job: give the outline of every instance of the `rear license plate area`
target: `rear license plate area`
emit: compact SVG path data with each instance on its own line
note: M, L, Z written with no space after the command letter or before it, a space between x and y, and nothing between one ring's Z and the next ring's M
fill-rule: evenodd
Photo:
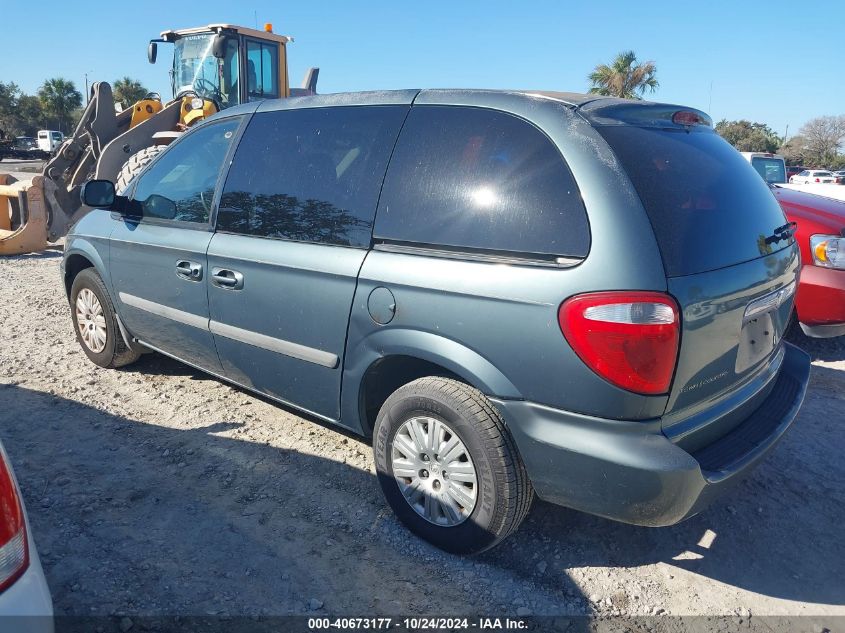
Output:
M776 348L780 340L781 326L784 325L779 310L793 295L796 287L794 281L784 287L755 300L748 304L744 313L735 370L738 374L744 371L770 356Z
M739 374L770 356L775 349L779 340L774 318L775 308L768 312L757 315L744 323L742 328L736 362L735 371Z

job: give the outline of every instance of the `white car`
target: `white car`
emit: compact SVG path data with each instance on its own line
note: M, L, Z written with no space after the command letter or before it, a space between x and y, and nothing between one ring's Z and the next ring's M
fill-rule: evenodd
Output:
M0 443L0 530L0 624L0 629L19 633L53 633L53 610L51 597L33 539L18 486L5 451Z
M790 184L806 184L835 183L836 179L834 175L831 171L823 170L805 170L789 178Z

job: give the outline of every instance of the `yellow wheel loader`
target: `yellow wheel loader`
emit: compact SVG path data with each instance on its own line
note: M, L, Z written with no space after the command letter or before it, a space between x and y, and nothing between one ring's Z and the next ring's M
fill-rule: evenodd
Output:
M0 255L17 254L42 250L65 235L73 224L91 209L82 204L78 194L82 184L93 178L112 180L120 192L170 142L196 123L223 109L256 100L315 94L319 68L310 68L300 88L289 88L286 47L294 38L274 33L269 23L263 31L227 24L212 24L205 27L165 31L148 45L148 61L156 63L159 44L172 44L171 84L173 99L165 104L157 93L150 93L130 108L117 112L109 83L99 82L92 86L90 100L75 130L45 165L43 173L27 184L17 182L12 176L0 173Z

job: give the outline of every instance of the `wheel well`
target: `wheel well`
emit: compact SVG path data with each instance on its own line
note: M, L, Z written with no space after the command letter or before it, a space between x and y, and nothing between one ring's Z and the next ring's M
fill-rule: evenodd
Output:
M360 397L361 418L364 433L369 436L373 431L379 410L389 396L400 387L414 380L427 376L439 376L452 378L466 382L463 378L451 371L435 363L409 356L398 355L385 357L372 364L367 371L362 382Z
M76 254L69 256L65 263L65 274L64 281L66 290L66 294L69 298L71 290L75 277L84 269L93 267L93 263L83 256L81 255Z

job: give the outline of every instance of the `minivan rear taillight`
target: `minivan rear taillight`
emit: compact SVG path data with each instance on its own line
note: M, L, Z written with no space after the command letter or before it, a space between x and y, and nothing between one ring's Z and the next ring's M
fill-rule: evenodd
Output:
M3 454L0 450L0 591L4 590L18 579L28 567L28 548L23 510L17 490L8 467L4 460Z
M602 292L579 295L567 299L559 308L559 325L566 339L583 362L604 379L628 391L650 395L668 393L677 360L680 332L680 320L677 304L670 296L662 293L637 291L633 292Z

